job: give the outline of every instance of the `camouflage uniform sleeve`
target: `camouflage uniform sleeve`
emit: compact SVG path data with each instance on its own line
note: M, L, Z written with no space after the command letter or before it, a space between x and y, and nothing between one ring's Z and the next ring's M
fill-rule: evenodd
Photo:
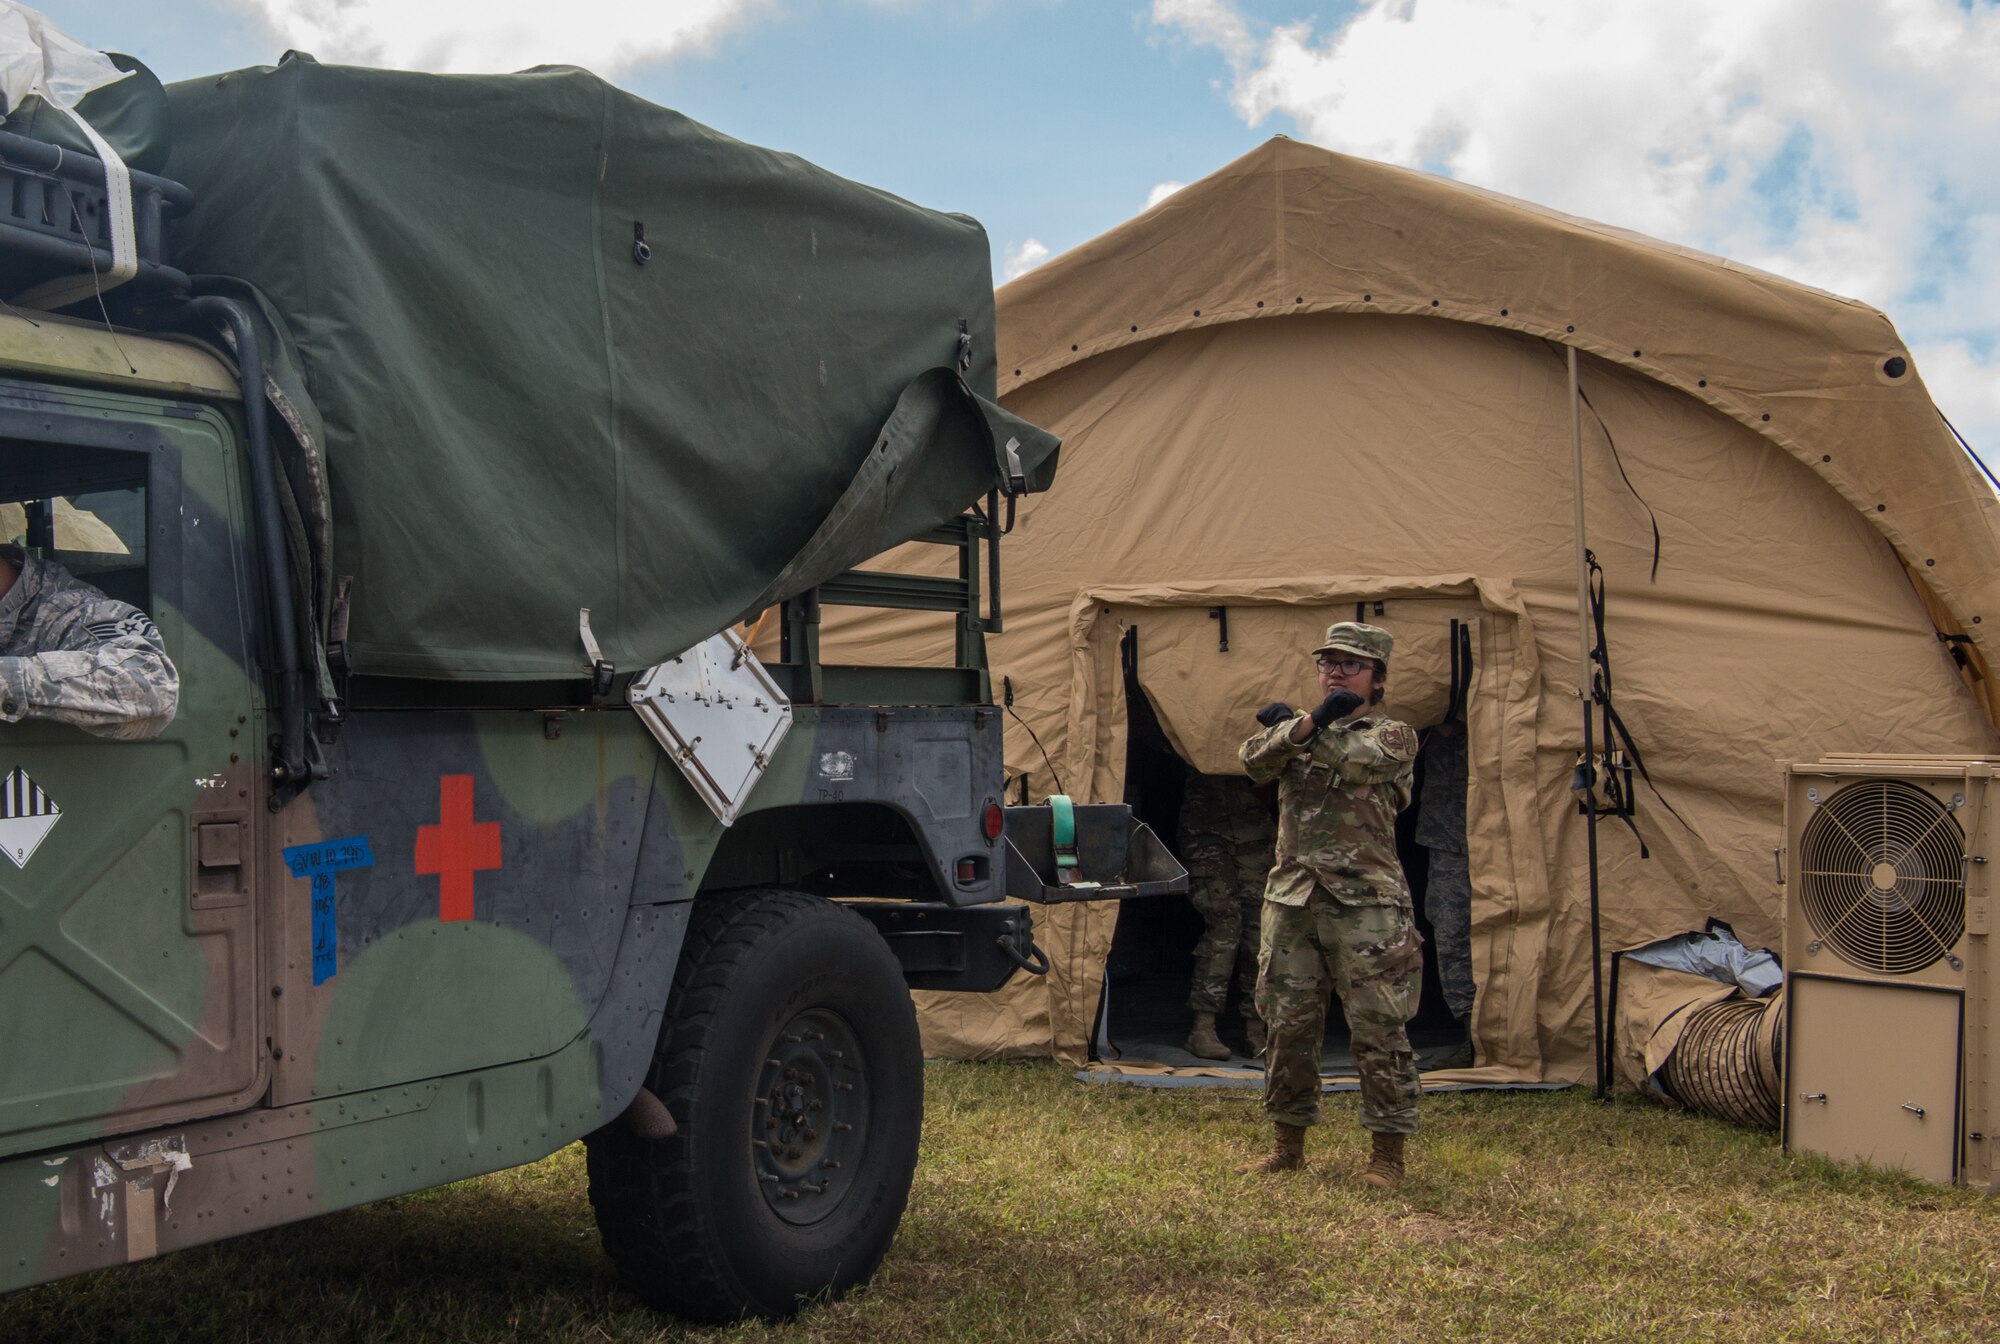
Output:
M1414 764L1418 749L1418 734L1406 725L1393 720L1381 719L1373 722L1364 731L1347 733L1339 773L1349 782L1389 786L1394 798L1395 810L1399 812L1407 808L1413 798Z
M71 724L97 735L122 740L141 740L157 736L172 722L178 703L178 672L166 653L155 625L143 612L93 591L86 601L53 604L44 628L30 632L41 652L0 658L0 721L18 722L25 718L47 718Z
M1245 741L1239 749L1239 759L1252 783L1262 785L1278 778L1286 762L1311 749L1314 738L1308 738L1303 744L1290 741L1290 735L1304 714L1296 716L1266 729Z

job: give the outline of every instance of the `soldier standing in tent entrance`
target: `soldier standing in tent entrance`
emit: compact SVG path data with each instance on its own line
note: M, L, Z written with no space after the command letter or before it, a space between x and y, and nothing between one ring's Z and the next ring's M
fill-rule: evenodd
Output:
M1395 841L1395 817L1411 800L1416 731L1372 709L1382 700L1392 636L1378 627L1344 621L1329 628L1315 655L1323 702L1305 715L1277 703L1258 713L1265 730L1243 744L1239 755L1253 782L1280 781L1277 857L1266 886L1257 1001L1269 1031L1264 1102L1276 1130L1272 1153L1237 1169L1240 1173L1285 1171L1303 1166L1305 1129L1318 1121L1320 1096L1319 1060L1329 989L1338 990L1346 1016L1361 1089L1360 1124L1373 1135L1372 1155L1362 1183L1387 1189L1403 1177L1405 1138L1417 1128L1418 1073L1405 1028L1421 992L1421 943Z
M1204 920L1204 931L1196 947L1189 996L1194 1022L1185 1046L1189 1053L1203 1059L1228 1059L1232 1052L1217 1035L1216 1020L1226 1007L1233 973L1250 1053L1263 1051L1266 1033L1254 1003L1264 879L1273 853L1273 827L1269 812L1246 779L1190 773L1177 827L1182 859L1190 874L1189 896Z
M1465 1036L1437 1066L1468 1067L1474 1062L1468 1030L1475 996L1470 957L1470 890L1466 827L1466 797L1468 778L1467 743L1464 724L1450 717L1432 729L1423 747L1425 773L1414 839L1429 852L1428 879L1425 892L1425 913L1431 925L1444 999Z

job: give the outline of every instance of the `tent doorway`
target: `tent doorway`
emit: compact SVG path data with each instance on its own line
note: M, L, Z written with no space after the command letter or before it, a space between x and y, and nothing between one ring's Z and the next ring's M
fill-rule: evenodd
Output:
M1248 1053L1235 988L1219 1024L1221 1039L1235 1052L1228 1061L1202 1060L1184 1048L1192 1018L1187 999L1196 943L1203 931L1204 919L1185 896L1128 902L1120 908L1104 975L1104 986L1094 1034L1095 1053L1104 1060L1188 1068L1256 1069L1262 1064ZM1121 648L1126 716L1125 800L1177 855L1182 852L1181 809L1192 767L1176 752L1136 671L1138 626L1127 628ZM1423 986L1419 1010L1408 1029L1422 1068L1437 1066L1465 1037L1445 1003L1437 971L1435 941L1423 912L1429 852L1415 842L1416 803L1398 819L1398 850L1418 908L1418 924L1426 942ZM1322 1053L1322 1071L1334 1075L1353 1071L1347 1028L1336 999L1330 1008ZM1419 754L1419 787L1425 761Z

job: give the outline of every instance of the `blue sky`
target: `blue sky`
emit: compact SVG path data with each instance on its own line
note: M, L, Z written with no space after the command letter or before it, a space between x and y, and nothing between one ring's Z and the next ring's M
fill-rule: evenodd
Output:
M85 44L133 52L169 80L273 60L289 46L333 59L433 69L503 69L572 60L737 137L796 152L836 171L986 223L998 276L1079 243L1278 133L1451 176L1724 255L1875 304L1896 320L1940 406L1989 458L2000 458L2000 3L1995 0L1401 0L608 0L44 0L42 12Z

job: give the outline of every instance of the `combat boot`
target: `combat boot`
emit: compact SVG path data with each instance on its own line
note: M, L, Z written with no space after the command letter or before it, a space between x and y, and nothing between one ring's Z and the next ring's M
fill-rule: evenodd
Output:
M1279 1121L1274 1123L1275 1137L1273 1150L1264 1157L1237 1166L1234 1171L1239 1175L1270 1174L1300 1169L1305 1165L1304 1148L1306 1128Z
M1372 1134L1373 1143L1371 1161L1359 1179L1362 1185L1378 1189L1389 1189L1399 1185L1405 1174L1404 1152L1406 1136L1400 1133L1376 1133Z
M1184 1047L1190 1054L1203 1059L1222 1060L1230 1057L1231 1051L1220 1039L1216 1031L1216 1015L1212 1012L1197 1012L1194 1016L1194 1023Z
M1268 1042L1268 1033L1264 1021L1253 1011L1245 1009L1243 1016L1245 1032L1250 1054L1254 1057L1264 1055Z

